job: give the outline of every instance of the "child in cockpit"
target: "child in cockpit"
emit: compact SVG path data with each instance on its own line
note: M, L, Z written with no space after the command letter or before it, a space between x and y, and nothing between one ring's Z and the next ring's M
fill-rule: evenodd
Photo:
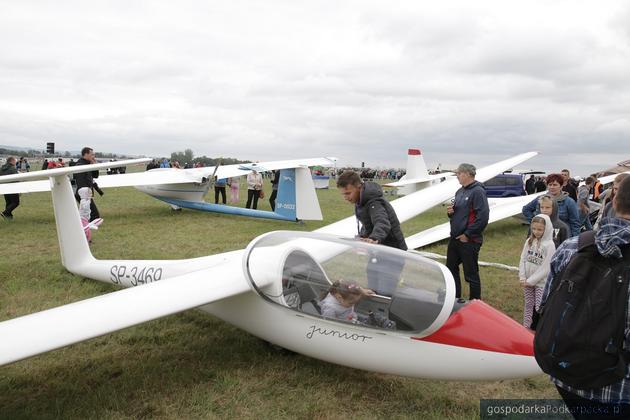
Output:
M336 281L330 288L325 298L319 302L322 316L332 318L368 325L376 326L389 329L394 329L396 324L392 321L379 314L370 313L369 316L358 314L354 309L354 305L358 303L363 297L374 295L374 291L362 287L354 283L340 281Z
M321 312L323 316L333 318L354 322L358 321L358 316L354 309L354 305L359 302L362 297L375 294L372 290L363 288L356 284L336 280L330 288L327 295L320 303Z

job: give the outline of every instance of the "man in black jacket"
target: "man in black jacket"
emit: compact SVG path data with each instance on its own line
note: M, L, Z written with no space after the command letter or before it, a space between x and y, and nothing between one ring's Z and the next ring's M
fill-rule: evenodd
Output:
M384 198L381 186L373 182L363 182L358 174L353 171L347 171L340 175L337 181L337 185L344 199L355 205L355 212L358 228L358 237L363 241L374 244L379 244L404 250L408 249L396 214L390 203ZM394 256L390 253L385 252L381 255L370 258L367 269L368 287L378 293L384 295L392 295L395 289L404 264L404 259Z
M4 212L0 212L0 216L5 219L12 220L13 216L12 211L18 207L20 203L19 198L19 194L6 194L4 195L6 206ZM4 165L0 169L0 176L17 174L18 172L16 165L16 157L9 157Z
M571 178L569 169L562 169L561 174L564 180L562 188L562 191L567 192L572 199L577 202L577 188L575 184L575 181Z
M456 174L461 187L456 193L453 203L447 209L447 214L450 219L450 239L448 244L446 265L452 273L455 282L457 299L461 297L461 286L459 264L463 265L465 280L469 283L470 291L470 299L481 299L481 288L478 265L478 257L483 238L482 233L488 223L489 215L489 207L484 187L481 183L475 180L476 168L470 164L463 163L458 167Z
M94 178L98 178L99 174L99 170L92 171L77 173L73 176L76 183L76 187L77 193L74 194L77 201L81 201L78 195L78 190L83 187L87 187L93 190L95 186ZM76 161L76 166L96 163L95 154L92 148L88 147L84 147L81 152L82 157ZM90 222L101 216L95 204L93 198L90 203Z

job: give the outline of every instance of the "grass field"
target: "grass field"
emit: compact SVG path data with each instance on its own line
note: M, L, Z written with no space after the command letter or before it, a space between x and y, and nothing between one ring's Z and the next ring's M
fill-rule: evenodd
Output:
M558 398L545 375L530 379L489 382L453 382L413 379L365 372L333 365L303 356L279 352L256 338L206 314L191 310L9 365L0 367L0 418L101 418L105 419L168 418L296 418L319 419L354 418L479 418L479 399L498 398ZM325 221L299 224L188 211L173 212L164 204L130 188L108 189L105 196L96 199L105 222L94 235L93 252L97 258L154 259L189 258L242 248L257 235L273 230L312 230L352 214L352 207L343 201L336 189L318 191ZM23 194L13 222L0 222L0 321L118 290L113 286L78 278L61 267L50 193ZM522 316L522 292L513 272L491 268L481 268L483 299L520 322ZM526 229L513 219L492 224L486 231L486 241L481 251L481 260L517 265ZM407 235L446 220L444 208L438 207L402 225ZM444 243L429 247L428 251L445 254ZM264 200L258 208L269 209L268 201Z

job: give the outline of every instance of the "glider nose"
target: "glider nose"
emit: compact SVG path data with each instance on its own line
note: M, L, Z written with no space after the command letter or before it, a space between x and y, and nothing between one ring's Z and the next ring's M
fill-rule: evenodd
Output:
M444 325L436 332L428 336L416 339L429 342L493 352L524 356L534 356L533 347L534 334L508 316L480 300L473 300L451 315Z

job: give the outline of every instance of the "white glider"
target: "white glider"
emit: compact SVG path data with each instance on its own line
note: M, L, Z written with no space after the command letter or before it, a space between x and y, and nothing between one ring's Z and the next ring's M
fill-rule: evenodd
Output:
M174 208L186 208L203 211L289 221L304 220L322 220L322 215L309 169L310 166L331 166L337 158L329 157L239 164L211 167L185 169L161 168L140 172L101 176L94 180L100 188L133 186L145 193L169 204ZM283 175L279 184L275 211L269 211L248 209L234 206L218 205L205 202L204 198L213 182L213 178L224 179L247 175L255 170L261 172L281 170ZM26 193L50 191L50 181L44 180L0 185L0 194ZM27 174L10 175L5 181L45 178L54 174L43 171L38 171ZM116 167L125 166L125 161L116 161ZM111 167L110 163L99 164L101 169ZM17 175L29 175L29 178L21 178ZM97 166L91 166L95 171Z
M74 167L59 173L49 171L62 263L68 270L76 275L118 285L127 289L14 319L0 323L0 364L8 363L191 308L199 308L276 345L329 362L371 371L423 378L478 380L529 377L541 373L533 356L533 334L518 323L481 301L456 302L453 279L446 267L416 254L353 240L354 217L342 220L314 233L294 232L271 232L255 239L244 249L199 258L180 260L98 260L92 256L83 231L67 173L86 170ZM366 272L371 268L380 276L392 276L389 266L394 261L403 265L399 276L393 279L393 292L388 296L375 295L363 299L355 308L367 321L356 322L323 316L319 309L320 298L335 281L351 278L360 285L367 285ZM451 196L458 187L456 183L446 182L391 202L401 221L405 221ZM478 171L478 178L483 179L536 155L528 152Z

